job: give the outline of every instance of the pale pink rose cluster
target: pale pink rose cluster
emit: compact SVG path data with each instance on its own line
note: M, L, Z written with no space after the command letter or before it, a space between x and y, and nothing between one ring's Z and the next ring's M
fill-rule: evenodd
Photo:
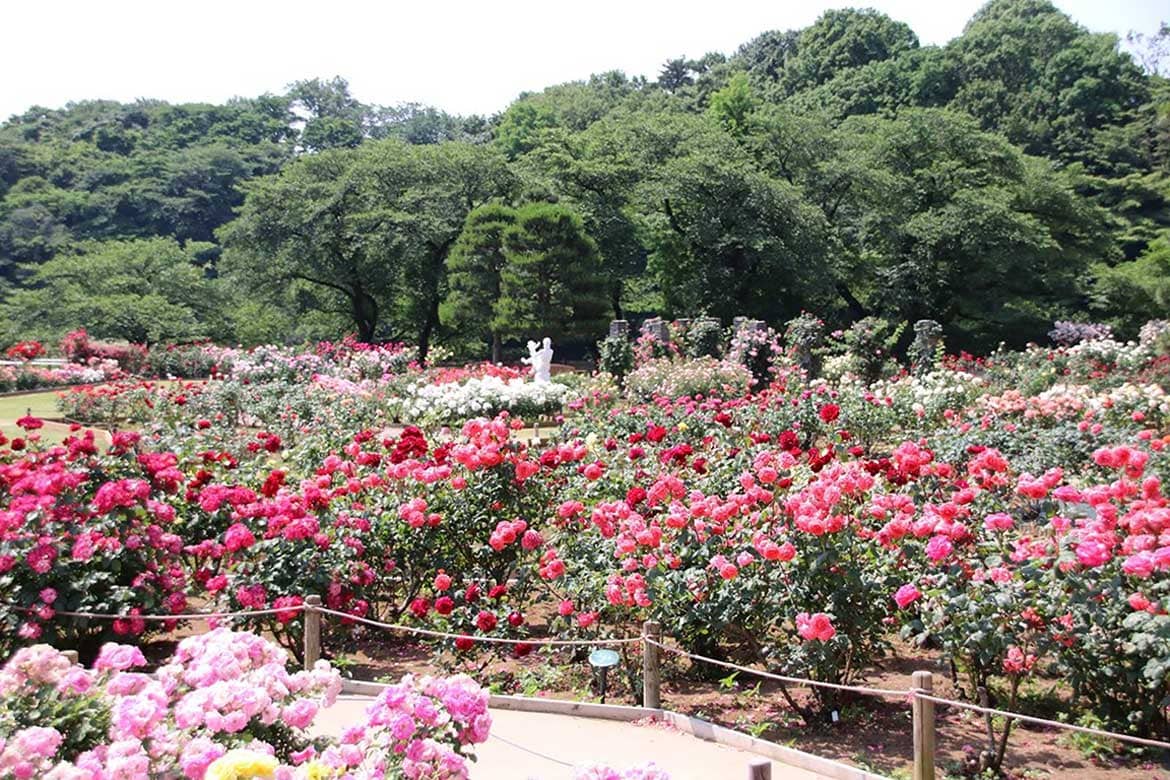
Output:
M47 645L34 645L18 649L0 671L0 696L5 698L25 694L30 694L42 686L57 688L75 667L64 655Z
M202 780L208 766L228 750L229 743L273 756L273 746L249 737L253 729L274 727L301 737L321 708L331 705L342 687L339 673L323 661L310 671L288 672L286 651L258 636L222 628L181 641L171 661L151 674L132 671L147 664L139 648L108 643L101 650L91 671L72 664L62 653L43 645L20 649L0 671L0 691L10 703L20 698L66 697L86 693L100 696L111 716L106 742L66 763L56 756L63 734L52 729L35 728L21 730L0 741L0 777L87 780L151 777L175 773L191 780ZM286 776L293 777L293 768L288 766Z
M43 768L51 764L52 759L63 740L61 733L54 728L44 727L30 727L18 731L7 737L0 736L0 777L20 779L44 777Z
M323 750L319 760L348 780L372 780L383 778L397 766L404 778L455 780L468 777L467 747L487 740L491 725L487 693L467 675L439 678L407 675L399 683L387 687L368 708L365 724L349 728L341 735L340 744Z
M311 671L287 672L288 657L284 650L256 635L219 628L205 635L183 639L170 663L160 668L155 675L170 693L175 726L187 732L204 732L209 735L239 733L252 725L271 726L279 721L289 728L299 731L310 726L320 708L330 706L340 691L340 675L325 662L321 662Z
M8 697L67 697L89 692L109 707L111 724L104 743L65 762L58 753L66 736L54 728L30 727L0 737L0 778L63 780L117 780L162 776L203 780L209 767L232 749L277 757L276 747L253 736L273 729L300 739L322 709L331 705L342 687L339 673L323 661L310 671L288 672L286 651L255 635L222 628L181 641L170 662L149 674L133 670L147 663L138 648L111 644L103 647L92 671L71 664L62 654L44 645L20 649L0 672L0 690ZM444 678L408 676L388 688L369 706L365 723L348 729L338 742L279 756L274 780L290 780L327 775L338 780L379 780L388 776L434 780L467 778L469 746L486 741L491 726L487 693L468 676Z

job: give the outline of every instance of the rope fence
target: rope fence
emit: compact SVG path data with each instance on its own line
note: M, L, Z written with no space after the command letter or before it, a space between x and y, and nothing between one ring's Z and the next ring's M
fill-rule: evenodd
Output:
M53 610L53 616L106 620L141 620L149 622L162 622L192 620L211 620L293 613L305 611L305 605L291 605L287 607L255 610L244 610L228 612L198 612L174 613L165 615L100 613ZM36 614L38 609L7 604L1 606L21 612L32 614Z
M913 697L939 704L1024 722L1118 740L1146 746L1170 750L1170 742L1156 740L1111 732L1104 730L1030 716L966 702L938 697L916 688L908 691Z
M539 638L521 639L501 637L477 636L438 631L403 625L387 623L323 607L315 609L322 614L339 617L345 620L356 622L386 630L390 630L437 638L454 639L468 639L476 642L536 646L580 646L619 645L640 643L644 641L644 636L588 640L564 640Z
M54 611L55 616L103 620L138 620L149 621L218 620L302 612L305 619L303 658L305 668L311 668L320 658L323 615L384 630L436 638L510 645L547 646L585 646L641 644L643 649L643 707L661 709L661 672L659 651L770 680L805 687L838 690L872 697L902 699L912 705L914 734L914 780L934 780L935 705L948 706L1044 727L1080 733L1170 751L1170 742L1140 737L1007 711L933 695L933 672L914 671L912 687L895 689L842 684L782 675L689 652L662 642L660 624L647 620L640 635L605 639L575 640L538 638L522 639L459 634L379 621L322 606L320 596L310 595L302 604L279 608L216 612L193 612L164 615ZM3 603L6 608L32 613L35 609Z
M644 636L643 641L665 651L713 665L785 683L807 687L816 687L853 692L869 696L908 699L915 689L890 689L847 685L781 675L731 663L688 652L678 648L671 647L648 637Z

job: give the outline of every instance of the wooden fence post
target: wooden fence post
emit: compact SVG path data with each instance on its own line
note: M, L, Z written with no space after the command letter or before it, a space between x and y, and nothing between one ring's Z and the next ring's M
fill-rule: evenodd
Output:
M935 713L934 702L915 696L912 704L914 761L913 780L935 780ZM929 671L915 671L912 676L914 689L929 693L933 692L933 674Z
M772 780L772 761L765 759L752 759L748 766L748 780Z
M660 688L661 682L659 648L649 641L643 641L643 707L657 709L661 708ZM643 625L643 633L646 639L660 642L662 634L660 622L652 620L646 620Z
M304 666L305 670L311 670L320 657L321 651L321 613L319 609L322 603L320 595L310 595L305 597L303 646Z

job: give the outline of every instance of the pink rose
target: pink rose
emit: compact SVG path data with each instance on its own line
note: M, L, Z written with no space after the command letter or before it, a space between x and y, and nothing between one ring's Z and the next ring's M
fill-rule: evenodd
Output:
M1140 551L1126 558L1122 565L1123 570L1127 575L1139 578L1147 578L1152 575L1155 567L1154 555L1147 551Z
M224 538L224 547L229 551L234 552L251 547L256 542L255 537L251 530L241 523L235 523L226 530Z
M915 585L907 583L901 586L896 592L893 597L899 608L904 609L910 604L919 599L922 595Z
M998 512L987 516L984 521L983 525L986 530L991 532L1000 531L1007 531L1012 529L1014 525L1014 521L1012 517L1006 513Z
M830 616L824 613L819 612L811 615L807 613L801 613L797 615L796 622L798 633L804 640L813 640L828 641L836 635L836 630L832 623Z
M316 716L319 708L316 702L310 699L302 698L285 707L281 714L282 720L291 727L297 729L304 729L309 727Z
M1112 552L1108 546L1096 539L1086 539L1078 544L1075 549L1076 557L1081 564L1090 567L1100 566L1108 562L1112 557Z
M133 667L146 665L146 660L139 648L132 646L111 643L107 643L102 647L94 664L94 669L100 671L122 671Z
M1152 603L1145 595L1139 592L1135 592L1128 597L1127 601L1130 607L1135 611L1146 611L1150 610Z
M933 563L939 563L948 557L953 552L953 544L946 536L936 535L931 538L926 547L926 555Z

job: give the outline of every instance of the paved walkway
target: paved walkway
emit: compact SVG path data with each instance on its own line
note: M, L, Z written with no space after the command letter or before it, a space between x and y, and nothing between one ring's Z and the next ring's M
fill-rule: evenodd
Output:
M754 754L706 741L660 726L560 715L492 709L493 723L489 740L476 748L478 759L472 767L472 780L571 780L575 766L599 761L622 769L652 761L670 773L672 780L744 780L750 760L760 758ZM320 715L314 728L317 734L337 736L344 726L361 720L368 697L342 696L334 706ZM772 780L824 780L821 775L772 761Z

